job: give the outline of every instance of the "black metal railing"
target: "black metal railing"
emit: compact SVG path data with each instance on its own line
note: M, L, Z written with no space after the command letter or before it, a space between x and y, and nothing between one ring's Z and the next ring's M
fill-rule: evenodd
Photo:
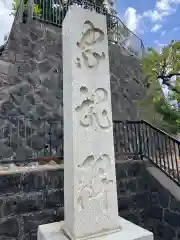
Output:
M31 119L23 117L14 117L0 116L0 164L7 164L14 163L17 165L26 165L32 162L46 161L48 159L54 159L58 164L63 158L63 121L61 120L56 121L51 119ZM176 182L180 183L180 142L171 136L150 124L144 121L113 121L114 142L114 146L116 158L118 160L125 160L129 159L134 160L140 160L147 159L149 160L163 171Z
M114 15L108 12L107 8L104 6L100 6L86 0L70 0L65 3L61 4L52 4L55 2L52 0L47 1L41 0L34 0L35 3L39 6L40 10L41 10L39 15L34 15L34 17L48 23L50 23L59 27L62 27L62 23L70 6L74 4L75 4L85 9L88 9L102 14L106 16L107 20L107 26L109 41L115 43L122 45L125 49L129 51L131 54L141 58L144 54L144 45L142 41L138 36L125 26L125 24L119 19L117 15Z
M28 0L28 3L25 4L26 0L20 0L18 9L12 25L13 28L14 23L26 22L28 19L31 20L32 16L37 19L57 26L62 28L62 23L70 6L73 4L75 4L86 9L89 9L105 15L107 19L108 38L110 42L115 43L120 45L130 53L130 54L140 58L144 56L145 48L143 42L136 34L126 27L126 25L119 19L117 15L113 15L112 13L109 13L105 6L101 6L94 4L96 3L91 3L86 0L70 0L66 3L60 4L53 4L54 0L45 1L43 0ZM0 46L0 55L4 50L8 42L8 41L2 46ZM34 8L34 2L38 10Z
M121 160L126 159L134 159L139 160L137 159L142 158L141 139L140 126L139 122L135 121L114 121L113 124L114 140L114 144L115 154L118 159L120 158Z
M149 160L167 174L167 175L180 184L180 142L176 139L159 129L150 124L145 121L128 121L124 122L120 121L114 121L114 140L116 157L120 160L125 159L147 159Z
M59 160L63 158L63 122L44 119L36 119L32 120L27 118L21 117L12 117L0 116L0 164L7 164L14 163L17 165L26 165L32 162L36 162L38 161L42 162L47 160L47 158L54 159L58 162Z

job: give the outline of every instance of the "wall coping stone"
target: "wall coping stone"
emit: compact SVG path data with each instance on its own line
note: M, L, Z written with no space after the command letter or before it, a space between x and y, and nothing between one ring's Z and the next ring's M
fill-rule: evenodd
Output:
M147 167L147 171L164 187L166 189L179 201L180 201L180 187L169 178L160 170L158 168L154 167L150 166L152 167Z
M38 171L41 172L39 171L53 170L64 169L64 164L59 164L55 165L36 165L38 166L34 165L33 167L29 167L15 168L14 170L14 168L6 170L0 170L0 176L7 175L17 174L19 173L34 172Z

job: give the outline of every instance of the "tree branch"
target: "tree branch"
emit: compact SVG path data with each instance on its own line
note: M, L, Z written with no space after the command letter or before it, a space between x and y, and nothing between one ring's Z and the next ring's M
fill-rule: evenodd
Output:
M171 90L178 94L180 94L180 90L178 90L176 86L174 86L170 83L170 79L174 76L180 76L180 73L171 73L173 74L164 75L166 76L162 75L158 75L158 79L162 79L162 84L165 85Z
M164 79L162 78L163 81L162 84L165 85L171 90L178 94L180 94L180 92L177 88L177 87L172 85L169 81L169 79L166 79L166 76Z
M180 76L180 73L171 73L173 74L164 75L162 74L158 75L158 78L163 78L161 79L166 78L170 78L174 76Z

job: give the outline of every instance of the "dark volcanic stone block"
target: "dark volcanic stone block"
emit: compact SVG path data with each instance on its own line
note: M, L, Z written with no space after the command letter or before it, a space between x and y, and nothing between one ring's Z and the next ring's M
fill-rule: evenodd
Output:
M35 213L28 214L23 216L24 224L24 232L27 233L33 230L37 230L37 229L39 225L62 220L62 213L61 209L57 209L59 208L55 209L45 209L42 211Z
M166 190L162 188L161 192L160 190L159 193L159 203L162 207L167 208L169 207L170 199L170 192L169 194L167 190L166 192Z
M45 189L46 187L44 176L44 171L39 171L37 172L30 172L25 173L23 178L21 182L21 190L28 193L29 192L41 190Z
M163 221L163 208L160 206L155 205L151 205L150 210L150 217L153 218L158 219L162 221Z
M13 218L5 219L0 219L0 236L8 237L12 237L13 239L13 237L17 238L19 234L19 230L20 231L17 217L11 217Z
M175 229L174 229L170 226L160 221L156 221L155 224L154 231L157 236L163 238L161 239L166 240L175 239L176 235L176 233Z
M137 191L137 185L136 181L138 180L134 179L129 179L126 183L126 188L128 191L128 192L132 193L136 193Z
M118 199L118 210L121 215L121 211L127 211L127 210L132 208L132 198L131 198L128 196L119 196Z
M128 178L126 179L122 179L122 180L117 182L117 187L119 194L129 194L134 193L138 190L137 189L136 179L131 179L133 178L129 179Z
M130 210L131 211L126 211L125 213L125 210L122 214L122 218L123 217L129 221L133 222L135 224L139 224L140 222L140 216L139 209L135 210L132 211Z
M127 173L128 165L127 163L120 164L122 163L116 163L116 171L117 179L120 179L128 177L128 171Z
M159 196L157 192L150 192L149 196L150 194L150 203L154 205L158 205L159 204L159 200L158 196Z
M64 187L64 170L62 169L58 169L60 170L54 170L48 171L45 173L46 189L63 189Z
M1 210L1 215L0 217L3 217L11 215L19 215L24 213L28 213L35 212L41 210L43 210L44 206L44 197L42 192L31 192L33 193L25 194L24 193L20 194L11 196L3 197L0 200L2 201Z
M170 211L166 209L164 211L164 221L170 225L170 226L175 227L175 228L180 227L180 214L175 212Z
M64 193L63 189L53 190L54 189L46 191L44 193L45 204L45 208L51 208L62 207L64 204Z
M149 192L139 192L139 193L137 192L136 194L132 195L132 206L136 207L137 208L145 208L149 206Z
M176 212L180 213L180 201L179 201L172 196L171 197L169 193L170 204L169 205L169 209Z
M139 178L136 179L138 188L138 190L144 191L148 191L148 184L146 180L142 174L141 174Z
M131 176L134 177L139 176L141 174L141 170L142 166L140 165L143 165L137 162L133 162L133 160L131 164L128 164L127 172L129 177Z
M11 175L6 175L2 176L1 174L0 178L0 194L15 193L19 192L20 190L21 174L9 174Z
M49 62L47 61L49 60L47 60L40 62L38 65L39 71L43 74L47 73L52 67L51 66Z

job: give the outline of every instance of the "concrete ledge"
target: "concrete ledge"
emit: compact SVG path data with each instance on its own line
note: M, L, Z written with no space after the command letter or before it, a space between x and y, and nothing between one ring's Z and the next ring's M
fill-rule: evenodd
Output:
M180 187L164 174L162 171L155 167L147 167L147 171L164 187L166 189L179 201L180 201Z
M10 175L19 173L34 172L50 170L53 170L64 169L64 164L57 164L55 165L42 165L30 167L20 167L5 170L0 170L0 176L6 175Z
M120 217L119 218L119 223L122 229L118 232L117 232L99 237L93 238L93 240L142 240L154 240L153 233L152 233L128 221ZM63 233L62 228L63 222L54 222L56 223L52 223L39 226L38 231L37 240L69 240L69 238Z

